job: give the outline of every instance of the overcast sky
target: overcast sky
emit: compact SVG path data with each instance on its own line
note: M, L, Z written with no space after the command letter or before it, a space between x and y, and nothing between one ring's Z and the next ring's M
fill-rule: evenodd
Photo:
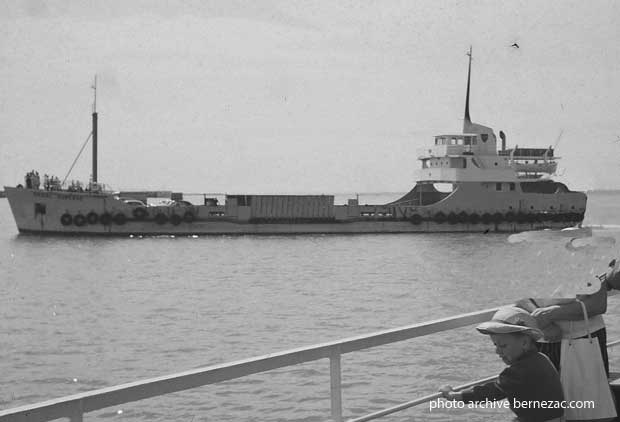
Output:
M63 178L90 131L93 76L98 74L99 148L99 179L113 188L164 188L188 192L271 193L401 192L413 186L419 164L416 151L432 142L435 134L462 131L468 48L473 45L471 120L506 132L509 146L558 147L560 179L576 189L620 188L620 1L312 1L213 1L135 0L77 1L0 1L0 185L16 185L31 168ZM87 180L90 174L90 144L72 173L73 178Z

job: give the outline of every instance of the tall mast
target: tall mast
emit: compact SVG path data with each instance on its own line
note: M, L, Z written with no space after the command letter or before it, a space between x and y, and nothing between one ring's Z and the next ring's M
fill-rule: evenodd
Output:
M468 124L467 123L471 124L471 121L469 111L469 107L470 85L471 68L472 56L472 48L470 45L470 49L467 54L469 57L469 65L468 70L467 85L466 100L465 109L464 124Z
M97 117L96 104L97 98L96 94L97 84L97 76L95 75L94 83L92 87L94 91L94 97L92 117L92 183L95 184L97 183Z

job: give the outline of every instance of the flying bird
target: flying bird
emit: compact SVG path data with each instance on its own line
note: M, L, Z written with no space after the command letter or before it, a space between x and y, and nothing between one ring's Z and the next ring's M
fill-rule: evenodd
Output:
M511 47L518 48L516 49L520 48L518 44L516 42L512 44Z

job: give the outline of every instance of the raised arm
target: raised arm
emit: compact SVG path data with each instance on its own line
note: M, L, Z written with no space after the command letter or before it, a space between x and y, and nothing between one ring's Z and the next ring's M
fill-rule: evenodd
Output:
M584 319L582 307L577 301L567 303L557 304L539 308L532 311L532 316L536 317L537 323L541 326L545 326L556 321L563 320L575 321ZM607 286L603 282L600 289L595 293L588 295L580 295L576 297L585 304L589 317L604 314L607 308Z

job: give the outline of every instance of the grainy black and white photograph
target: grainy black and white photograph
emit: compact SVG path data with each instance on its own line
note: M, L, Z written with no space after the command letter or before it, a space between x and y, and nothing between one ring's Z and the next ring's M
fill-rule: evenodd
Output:
M0 422L70 421L291 422L618 421L620 389L620 257L620 3L613 1L314 0L1 0L0 13Z

